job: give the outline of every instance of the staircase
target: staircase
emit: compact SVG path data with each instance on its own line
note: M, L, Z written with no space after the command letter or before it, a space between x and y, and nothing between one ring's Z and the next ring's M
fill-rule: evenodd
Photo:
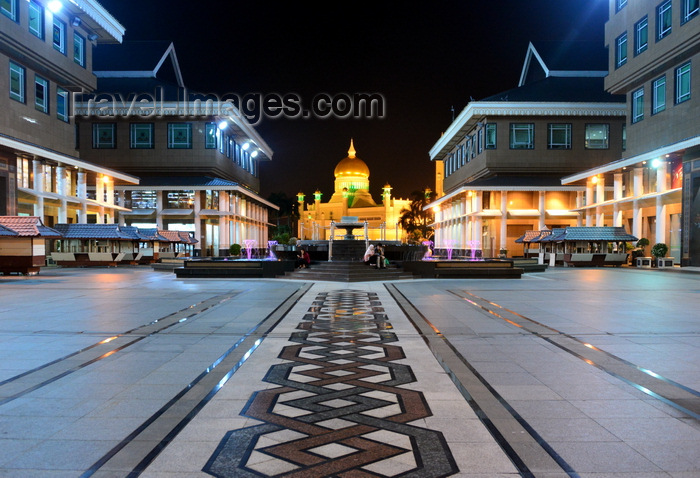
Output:
M414 278L413 274L405 272L400 268L394 265L384 269L376 269L362 262L352 261L334 261L332 262L320 262L312 263L310 267L305 269L298 269L292 272L287 272L282 276L276 276L280 278L314 281L362 282L365 281L382 281L409 280Z

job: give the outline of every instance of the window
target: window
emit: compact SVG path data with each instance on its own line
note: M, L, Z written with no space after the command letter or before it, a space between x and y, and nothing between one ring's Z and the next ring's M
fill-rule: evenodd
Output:
M484 137L484 132L483 128L479 128L477 136L478 142L478 152L480 155L483 151Z
M16 22L18 21L18 0L0 0L0 12L12 20Z
M486 143L485 145L486 149L496 149L497 145L497 127L496 123L486 123Z
M636 123L644 119L644 89L640 88L632 93L632 113L631 122Z
M665 110L666 102L666 78L667 77L663 76L653 81L652 86L652 115L661 112Z
M524 124L510 124L510 149L534 149L534 124L530 123Z
M675 101L677 105L690 99L691 91L691 64L689 62L676 69L676 77L675 88L676 92Z
M25 102L25 68L10 61L10 98L23 103Z
M116 123L93 123L93 149L112 149L116 148Z
M154 146L154 123L130 123L130 149L152 149Z
M53 23L53 45L56 50L64 54L66 53L66 24L54 16Z
M609 124L587 124L585 132L585 149L609 149Z
M38 76L35 76L35 108L39 111L45 113L49 113L49 85L48 81Z
M626 134L626 124L622 124L622 150L625 151L626 149L626 139L627 141Z
M548 149L571 149L572 142L571 139L571 134L572 128L571 124L548 124Z
M646 16L635 24L635 55L640 54L648 48L648 17Z
M168 149L190 149L192 146L192 125L189 123L168 123Z
M685 23L694 17L697 16L700 11L700 0L682 0L681 24Z
M627 60L627 33L625 32L616 39L615 62L617 68L618 68L625 64Z
M656 38L659 40L667 36L671 33L672 23L672 4L671 0L666 0L657 7L656 18L657 16L657 34Z
M627 2L627 0L616 0L616 12L620 11L620 10L626 6Z
M217 149L217 133L218 129L215 123L207 123L205 126L205 149Z
M32 34L40 39L44 40L44 10L42 6L32 0L30 0L28 6L29 30Z
M69 96L68 91L58 86L57 91L56 106L57 118L65 122L69 122Z
M86 60L85 38L78 34L79 33L74 32L73 44L74 44L73 54L74 62L85 68Z

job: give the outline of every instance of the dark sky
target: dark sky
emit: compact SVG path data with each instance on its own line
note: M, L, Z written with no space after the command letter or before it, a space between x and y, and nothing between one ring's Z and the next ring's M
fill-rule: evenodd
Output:
M266 197L273 192L284 192L293 197L300 190L309 196L318 188L327 200L333 192L333 168L347 153L351 136L358 154L370 168L371 192L377 201L381 187L390 181L396 197L408 197L411 191L434 185L434 166L427 153L451 122L453 106L457 116L471 98L480 99L516 86L529 40L593 40L603 44L604 24L607 18L608 0L532 0L400 2L390 1L321 3L313 2L138 0L100 0L103 5L126 27L125 40L173 40L187 87L204 92L247 94L296 93L306 102L319 93L379 93L386 99L385 119L266 119L255 128L275 153L271 162L261 164L261 196Z

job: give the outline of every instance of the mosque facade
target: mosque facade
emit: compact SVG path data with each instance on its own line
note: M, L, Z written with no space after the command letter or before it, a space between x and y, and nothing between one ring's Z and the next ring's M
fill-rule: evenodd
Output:
M387 182L382 189L382 196L379 204L373 199L369 191L370 185L369 180L370 172L366 163L356 155L356 151L351 139L348 156L339 162L334 171L335 178L334 191L328 202L322 202L322 192L317 190L314 194L312 203L307 203L305 194L301 191L297 196L299 203L299 215L298 238L302 240L330 240L332 223L352 222L367 223L367 238L372 241L403 241L405 234L399 223L402 211L409 208L411 200L393 198L391 192L392 188ZM359 236L364 236L364 231L360 228L353 232ZM336 239L343 235L343 231L335 231Z

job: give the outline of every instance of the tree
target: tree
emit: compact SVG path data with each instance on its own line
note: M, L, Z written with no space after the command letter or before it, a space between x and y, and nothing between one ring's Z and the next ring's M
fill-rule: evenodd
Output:
M408 241L418 241L422 238L429 239L433 234L433 229L431 225L435 219L431 209L425 210L423 209L431 202L434 197L434 193L428 189L425 191L413 191L410 196L412 199L408 209L402 209L400 213L399 224L410 236L414 236Z
M285 234L292 235L296 229L296 222L299 218L296 197L290 197L284 192L271 193L267 200L278 206L280 210L270 210L270 214L269 221L275 225L270 232L271 237L278 235Z

